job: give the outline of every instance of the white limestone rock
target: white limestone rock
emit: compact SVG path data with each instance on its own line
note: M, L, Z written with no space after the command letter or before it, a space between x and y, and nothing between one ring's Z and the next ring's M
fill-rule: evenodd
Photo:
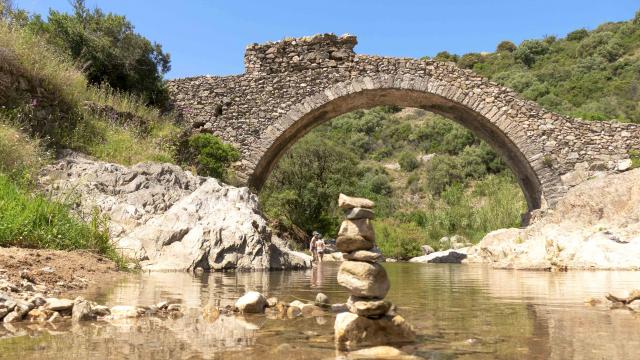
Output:
M274 236L260 212L257 197L246 188L238 188L224 184L215 179L196 176L174 165L167 164L143 163L128 167L96 161L75 153L70 154L46 168L40 182L52 195L62 197L77 193L81 199L81 212L88 214L96 207L110 219L109 226L111 234L122 252L139 260L143 270L193 270L198 267L208 270L236 269L251 270L303 268L310 266L311 256L290 250L282 240Z

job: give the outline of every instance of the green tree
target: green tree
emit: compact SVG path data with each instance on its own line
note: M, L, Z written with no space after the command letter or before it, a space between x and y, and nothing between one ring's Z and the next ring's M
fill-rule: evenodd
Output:
M223 143L219 138L210 134L195 134L189 140L189 144L191 152L195 158L197 171L200 175L213 177L224 180L227 178L229 166L234 162L240 159L240 153L231 145Z
M90 82L97 85L105 83L116 89L131 92L142 96L148 103L156 105L165 105L168 99L168 93L163 82L163 75L170 70L170 55L162 50L161 45L152 42L134 31L134 27L124 16L104 12L98 8L91 10L86 7L85 0L74 0L73 5L74 13L68 14L51 9L47 21L36 15L29 21L28 28L37 33L45 35L50 43L67 53L81 65Z
M360 195L353 192L362 173L358 166L358 159L350 152L321 134L311 133L302 139L286 154L279 161L261 192L260 196L267 214L274 218L279 218L296 225L308 232L316 230L329 235L335 235L340 219L336 211L339 192L344 192L355 195Z
M549 52L549 45L543 41L537 40L524 40L514 53L515 58L520 61L528 67L530 67L542 56L543 56Z

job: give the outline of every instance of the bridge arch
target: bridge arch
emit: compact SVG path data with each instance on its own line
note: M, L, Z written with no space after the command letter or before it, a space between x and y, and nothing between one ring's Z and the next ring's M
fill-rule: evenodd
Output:
M490 145L513 171L524 194L530 210L546 206L545 185L552 191L551 185L557 184L560 180L544 170L543 151L527 141L527 136L517 124L517 120L508 115L508 111L500 111L481 94L464 92L454 86L434 79L411 77L400 83L389 83L393 76L357 78L333 85L307 98L286 114L281 117L260 136L258 149L264 150L252 154L252 158L257 159L256 166L249 172L248 184L259 190L267 179L275 165L288 149L311 130L317 126L338 116L351 111L385 105L418 108L442 115L464 126Z
M590 122L561 115L545 110L535 103L521 98L513 91L454 64L432 60L386 57L356 54L354 48L358 39L351 35L321 34L309 37L284 39L280 41L249 45L245 51L245 73L231 76L202 76L168 81L168 86L174 107L195 132L213 133L240 149L243 158L233 166L239 182L259 189L266 180L274 165L287 149L314 127L348 111L382 105L392 105L417 107L443 115L465 126L494 148L516 175L527 200L529 209L552 207L572 187L603 171L622 171L625 167L617 164L628 163L631 151L640 151L640 125L619 123L614 121Z

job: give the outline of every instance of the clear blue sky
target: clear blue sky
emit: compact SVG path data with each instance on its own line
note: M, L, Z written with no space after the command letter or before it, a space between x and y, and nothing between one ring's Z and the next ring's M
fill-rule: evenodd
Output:
M171 78L210 74L223 75L243 73L243 50L247 44L329 32L339 34L350 33L358 36L357 52L363 54L415 57L433 55L442 50L460 54L470 52L493 51L500 40L520 41L550 35L563 36L570 31L584 27L590 29L605 21L618 21L630 19L640 7L639 0L444 0L403 0L387 1L365 0L257 0L253 1L227 0L87 0L88 5L127 16L136 27L137 32L161 44L172 55L172 70L167 77ZM66 11L71 9L68 0L13 0L21 8L46 15L49 8Z

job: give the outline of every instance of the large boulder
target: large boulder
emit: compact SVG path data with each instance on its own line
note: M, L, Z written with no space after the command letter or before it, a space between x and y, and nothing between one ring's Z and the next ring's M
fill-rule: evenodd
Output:
M238 310L243 313L263 313L267 305L267 300L265 296L258 292L254 291L250 291L246 293L236 301L235 305Z
M368 199L355 197L351 197L341 193L338 199L338 206L343 209L362 208L370 209L374 207L375 203Z
M390 316L384 316L378 319L371 319L348 312L337 313L334 327L336 344L340 350L347 350L352 349L358 346L370 346L399 344L411 342L415 341L415 333L412 327L400 315Z
M344 220L341 224L340 228L338 232L338 237L342 236L345 237L353 237L360 236L371 242L375 242L375 234L373 226L370 219L356 219L354 220Z
M337 250L344 253L348 253L360 250L369 250L374 248L375 244L374 242L366 239L361 236L358 235L354 236L338 236L336 240L336 246Z
M243 270L309 268L311 258L307 255L295 252L288 248L284 241L273 235L260 211L257 197L246 188L238 188L224 184L215 179L196 176L174 165L167 164L143 163L128 167L93 160L75 153L70 154L45 169L39 182L54 196L65 197L71 193L79 195L81 202L80 213L88 214L97 208L110 219L109 224L110 233L120 250L126 255L139 259L143 270L193 270L199 267L206 270L238 269Z
M464 262L467 257L468 248L462 248L454 250L452 249L443 251L433 252L427 255L411 258L408 262L421 263L460 263Z
M611 174L586 181L570 189L554 208L540 212L532 224L525 228L502 229L489 233L477 245L469 248L467 262L486 262L500 268L533 269L597 269L640 270L640 168L619 174Z
M390 286L389 280L385 269L380 264L374 263L355 261L344 261L341 265L338 272L337 280L339 284L347 288L351 294L359 297L374 298L384 298L389 290Z

